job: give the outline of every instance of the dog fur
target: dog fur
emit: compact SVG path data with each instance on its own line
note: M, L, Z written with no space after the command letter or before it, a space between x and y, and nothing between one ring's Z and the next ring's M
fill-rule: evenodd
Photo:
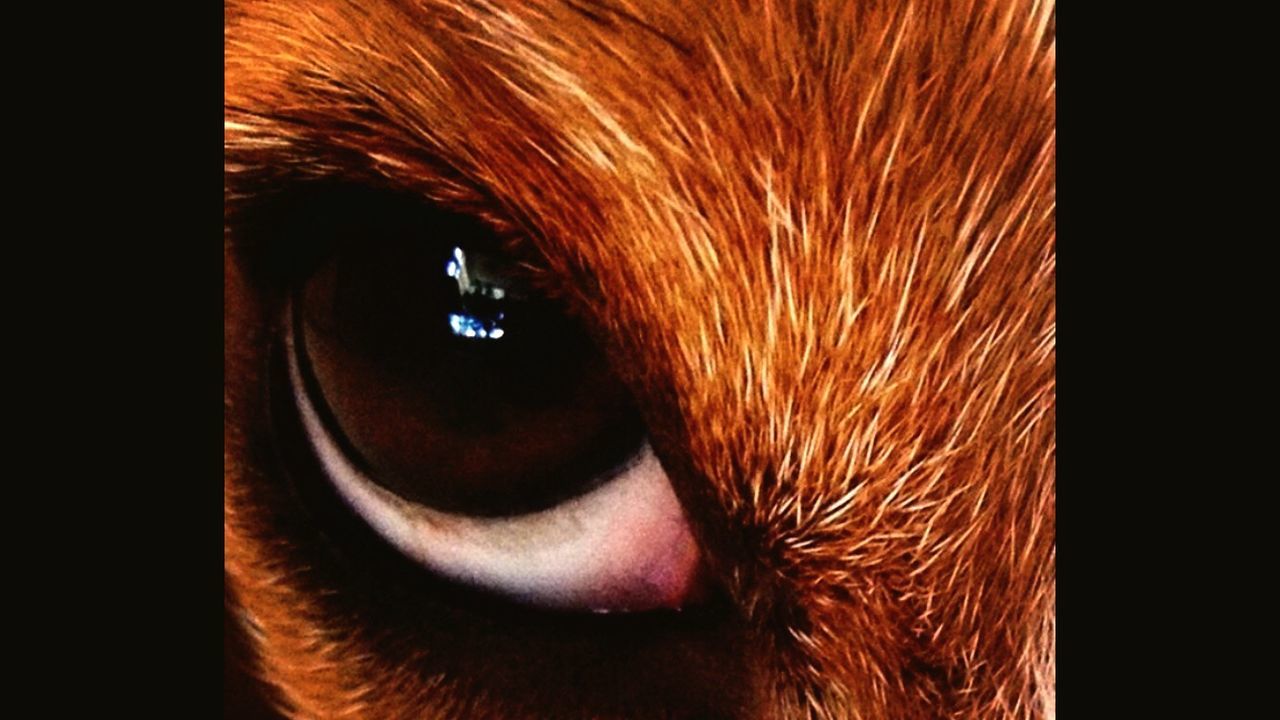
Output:
M676 717L922 719L1053 718L1055 713L1055 5L1031 0L837 0L686 3L565 0L232 0L226 8L226 573L237 607L280 708L296 718ZM250 208L288 187L331 180L393 190L476 217L535 254L548 284L587 321L632 391L732 612L706 626L614 631L453 606L444 595L399 596L400 610L353 586L272 470L264 373L284 291L261 276L241 225Z

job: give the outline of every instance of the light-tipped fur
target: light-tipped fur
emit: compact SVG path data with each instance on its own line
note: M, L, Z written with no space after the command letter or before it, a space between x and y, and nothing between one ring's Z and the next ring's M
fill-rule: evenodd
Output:
M302 547L253 445L262 441L261 367L275 308L237 252L236 222L242 206L288 185L325 177L400 190L482 218L499 232L535 247L552 282L589 322L632 387L714 571L741 612L752 697L723 712L726 717L992 720L1054 717L1055 444L1054 5L1028 0L708 3L458 0L229 2L226 15L227 359L226 558L231 587L252 624L264 675L295 717L540 717L538 708L477 678L451 675L449 661L369 623ZM626 709L583 708L584 715L627 717Z

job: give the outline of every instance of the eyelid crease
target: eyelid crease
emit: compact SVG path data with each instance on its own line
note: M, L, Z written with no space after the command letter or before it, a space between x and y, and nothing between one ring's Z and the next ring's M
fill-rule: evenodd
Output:
M555 609L606 612L677 608L695 591L701 556L680 504L663 469L647 442L623 472L592 490L547 510L507 517L474 517L437 510L405 500L375 483L350 462L334 440L306 392L299 363L292 312L286 308L286 345L292 389L306 435L326 475L344 501L369 525L403 554L446 578L501 594L516 600Z

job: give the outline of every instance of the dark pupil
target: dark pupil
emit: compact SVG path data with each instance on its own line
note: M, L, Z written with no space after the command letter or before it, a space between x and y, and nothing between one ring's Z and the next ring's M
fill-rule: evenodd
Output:
M303 354L314 385L312 393L347 450L370 477L402 497L439 509L478 515L509 514L546 508L600 483L639 449L644 430L627 394L580 326L553 304L522 287L516 269L503 266L501 257L484 246L484 234L460 220L443 218L425 226L382 229L372 236L354 230L337 239L330 260L306 282L298 298Z

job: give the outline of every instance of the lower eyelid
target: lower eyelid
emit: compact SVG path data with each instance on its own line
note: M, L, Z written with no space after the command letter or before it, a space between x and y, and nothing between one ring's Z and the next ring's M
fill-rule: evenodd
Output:
M545 511L507 517L474 517L444 512L404 500L374 483L353 466L333 441L303 388L293 332L286 332L290 378L304 428L319 461L342 498L383 537L409 557L442 576L540 606L569 610L626 611L678 606L692 593L700 562L699 551L665 472L647 442L622 474L587 493Z

